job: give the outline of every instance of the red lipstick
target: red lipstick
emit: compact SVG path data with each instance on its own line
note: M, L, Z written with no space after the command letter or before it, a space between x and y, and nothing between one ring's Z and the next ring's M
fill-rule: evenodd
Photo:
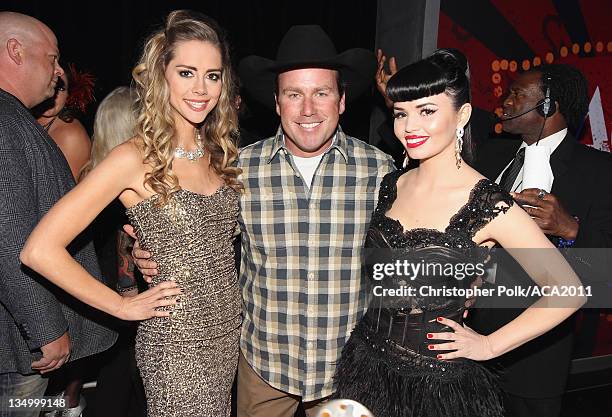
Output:
M409 148L415 148L420 146L424 144L429 138L429 136L410 135L406 135L405 137L406 141L406 146Z

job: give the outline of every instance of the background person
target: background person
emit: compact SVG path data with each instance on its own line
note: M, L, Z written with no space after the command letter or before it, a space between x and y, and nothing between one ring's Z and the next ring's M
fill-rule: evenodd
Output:
M578 70L568 65L555 64L541 66L520 74L513 82L503 103L502 125L506 132L521 135L522 141L497 140L485 143L477 164L489 178L493 178L521 204L529 206L524 208L554 245L563 248L612 248L612 188L609 181L612 176L612 158L609 154L578 143L575 135L584 121L588 108L587 80ZM494 361L493 366L503 369L502 378L508 416L556 417L561 413L562 397L566 386L574 342L575 320L574 315L549 332ZM527 147L546 147L551 159L543 171L549 170L549 175L539 179L543 182L551 181L550 194L534 188L523 189L524 158ZM489 334L520 315L523 310L493 308L480 302L469 317L470 325L479 332ZM520 266L513 263L506 263L498 266L496 281L502 285L511 285L528 280ZM585 323L590 319L598 320L599 312L595 310L585 310ZM602 264L602 260L593 260L598 267Z
M137 417L146 415L146 400L141 378L136 364L134 347L136 326L132 324L118 321L115 326L120 336L116 344L99 359L100 368L96 381L96 388L92 403L87 412L89 416ZM122 226L128 222L124 208L120 201L116 199L97 217L92 227L95 235L94 243L106 284L128 298L139 293L139 283L135 277L132 259L129 253L133 244L132 239L122 230ZM136 129L136 91L127 87L117 87L101 101L95 116L91 157L80 173L81 180L98 165L117 146L134 137Z
M117 338L114 332L92 320L95 316L92 311L56 289L48 287L36 273L20 263L19 254L28 236L42 216L65 194L74 186L74 180L65 159L51 139L31 115L30 109L54 94L56 84L64 72L58 63L59 52L55 35L47 26L32 17L12 12L0 12L0 138L0 227L4 235L0 242L0 350L0 416L14 415L8 408L8 397L24 398L41 397L45 391L48 381L43 375L60 368L70 359L74 360L107 350ZM69 249L69 255L79 267L91 274L93 281L101 278L92 243L80 237ZM20 416L37 416L40 410L20 410Z
M84 127L76 117L78 112L85 112L87 106L93 99L93 78L90 74L77 72L74 64L70 64L67 71L60 77L53 97L36 106L32 111L38 122L44 128L59 147L66 158L76 180L80 171L88 159L91 147L91 141Z

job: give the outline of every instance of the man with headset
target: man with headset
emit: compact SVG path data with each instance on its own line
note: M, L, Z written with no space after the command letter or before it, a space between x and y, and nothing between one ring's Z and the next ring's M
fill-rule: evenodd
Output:
M534 219L540 227L558 247L612 248L612 157L608 154L578 143L575 136L584 122L588 109L588 97L587 82L581 72L571 66L557 64L541 66L520 74L511 85L503 106L502 124L505 131L522 136L522 142L509 140L492 141L480 151L478 170L488 177L496 179ZM506 396L505 407L508 416L556 417L560 413L562 396L566 385L573 345L574 318L572 317L554 329L506 355L494 364L501 372L502 383ZM549 191L531 188L523 189L523 165L527 146L540 146L549 148L552 187ZM521 313L520 309L497 309L491 307L474 309L469 316L470 327L488 335ZM496 284L520 281L524 273L517 263L507 262L497 265Z

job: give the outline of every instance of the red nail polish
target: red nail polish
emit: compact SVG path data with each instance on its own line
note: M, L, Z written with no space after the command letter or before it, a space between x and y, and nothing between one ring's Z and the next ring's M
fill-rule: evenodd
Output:
M437 320L437 321L441 321L440 322L444 319L442 317L438 317Z
M429 333L428 332L426 336L428 339L432 339L433 338L433 334Z
M442 359L442 355L440 354L439 353L436 357L438 358L436 359Z
M428 344L428 349L431 350L432 350L436 347L435 346L430 344L429 346Z

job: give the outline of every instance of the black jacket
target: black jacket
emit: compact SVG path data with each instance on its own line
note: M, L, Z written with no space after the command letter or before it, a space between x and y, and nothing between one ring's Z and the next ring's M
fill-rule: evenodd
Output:
M551 193L555 195L570 214L579 217L579 229L574 248L612 248L612 155L578 143L569 133L551 155L550 162L554 177ZM495 360L493 364L502 368L502 382L506 391L515 395L534 398L558 396L562 394L566 385L573 344L574 321L572 317L547 333ZM483 175L495 180L514 157L521 143L513 140L492 140L480 149L476 167ZM484 334L489 334L519 315L522 310L514 309L492 309L484 308L472 310L469 322L473 329ZM500 284L530 279L515 261L498 266L496 282Z

